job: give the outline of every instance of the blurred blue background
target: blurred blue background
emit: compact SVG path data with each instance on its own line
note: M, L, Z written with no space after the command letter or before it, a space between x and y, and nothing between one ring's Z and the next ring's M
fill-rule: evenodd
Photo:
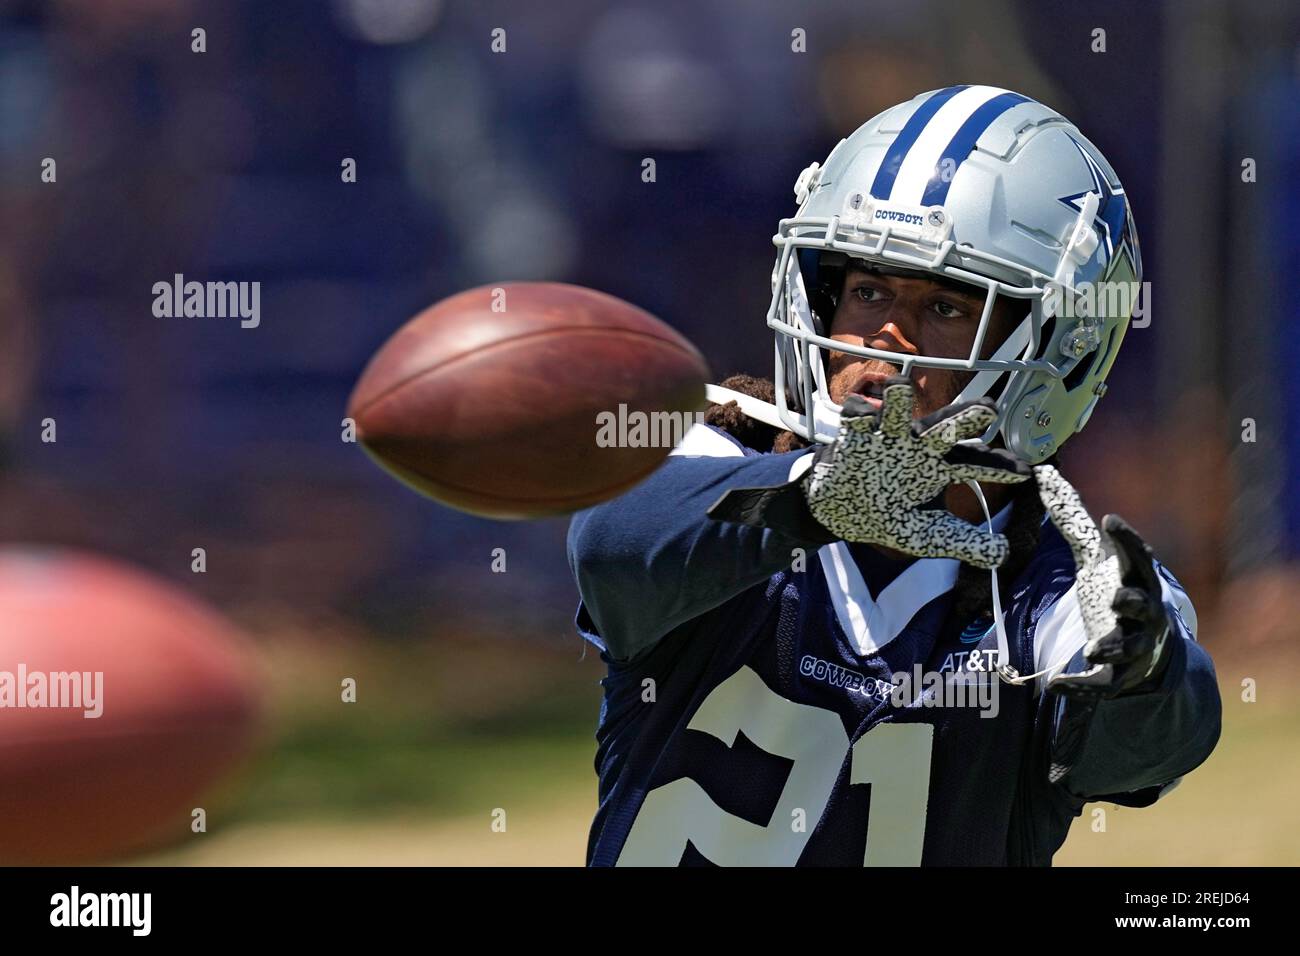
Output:
M795 175L868 117L921 91L963 81L1009 86L1063 110L1103 149L1121 175L1135 210L1153 297L1151 327L1131 330L1106 402L1064 460L1106 462L1076 473L1086 498L1142 527L1203 605L1216 605L1230 581L1293 561L1300 538L1295 421L1300 402L1293 288L1300 265L1287 214L1300 204L1297 17L1266 4L1070 2L659 2L470 3L421 0L186 2L180 0L0 3L0 409L10 470L0 492L0 535L94 545L186 580L225 605L302 617L359 619L385 633L478 620L494 631L569 641L574 593L561 555L564 521L498 525L438 508L396 485L338 436L347 393L367 358L409 315L467 286L513 279L553 279L589 285L637 303L682 330L706 353L718 378L737 370L770 375L770 337L763 323L776 221L792 212ZM178 272L190 279L262 282L262 325L245 331L234 320L154 318L151 287ZM493 547L507 548L509 575L484 574ZM191 548L207 548L208 574L188 575ZM40 442L40 421L56 419L58 443ZM1257 420L1258 441L1240 442L1242 417ZM1259 182L1241 182L1240 162L1255 158ZM57 160L57 183L40 181L43 158ZM356 159L357 182L341 182L343 159ZM193 28L206 30L206 53L191 52ZM657 162L655 183L640 178L645 157ZM806 31L806 52L792 52L793 29ZM493 29L504 29L505 52L492 52Z

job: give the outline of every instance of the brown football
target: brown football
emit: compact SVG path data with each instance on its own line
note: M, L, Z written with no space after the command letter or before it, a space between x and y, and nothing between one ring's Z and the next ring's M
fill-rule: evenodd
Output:
M117 561L77 551L0 545L0 865L80 864L115 859L141 848L193 839L192 814L250 753L264 709L258 673L245 637L217 612L172 584ZM209 812L209 825L222 817Z
M507 283L468 290L438 303L409 320L372 358L351 394L347 414L355 423L357 440L384 469L419 492L454 508L494 518L521 519L565 514L617 496L648 476L662 461L703 404L708 365L690 342L654 316L618 298L583 287L556 283Z

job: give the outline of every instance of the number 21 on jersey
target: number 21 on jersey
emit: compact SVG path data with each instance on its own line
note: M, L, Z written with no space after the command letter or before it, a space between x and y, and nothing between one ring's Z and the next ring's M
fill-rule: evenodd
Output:
M805 820L820 820L847 753L851 761L850 784L871 783L871 799L864 866L916 866L920 864L925 826L934 727L927 723L879 723L851 745L840 717L830 710L791 701L773 692L753 670L744 666L707 696L689 723L689 729L709 733L732 747L741 731L764 751L792 760L792 768L767 826L760 826L721 810L694 779L680 778L651 791L645 799L618 859L618 866L677 866L689 840L709 861L722 866L794 866L809 837L809 828L792 825L799 810Z

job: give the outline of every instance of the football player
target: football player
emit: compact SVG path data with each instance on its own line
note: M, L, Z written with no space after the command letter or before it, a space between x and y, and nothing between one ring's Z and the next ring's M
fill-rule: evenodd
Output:
M576 625L607 665L598 739L599 806L587 845L589 865L1048 865L1087 800L1147 807L1207 758L1219 738L1221 708L1211 659L1196 640L1196 619L1187 595L1132 528L1113 514L1097 524L1056 466L1056 450L1090 418L1131 318L1142 265L1127 197L1110 165L1073 124L1047 106L1003 89L965 85L920 95L873 118L797 179L798 214L780 223L768 325L776 335L774 381L739 378L709 389L713 408L656 474L622 497L574 516L568 554L581 596Z

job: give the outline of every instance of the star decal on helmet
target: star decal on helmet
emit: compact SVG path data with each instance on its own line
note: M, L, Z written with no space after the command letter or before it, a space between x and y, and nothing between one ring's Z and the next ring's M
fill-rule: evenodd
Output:
M1117 252L1127 250L1130 244L1127 228L1127 199L1123 187L1112 186L1106 174L1088 150L1071 136L1071 141L1079 151L1086 164L1094 183L1093 188L1058 200L1077 212L1082 210L1084 197L1091 192L1100 196L1096 220L1107 255L1107 261L1113 261ZM1129 249L1130 258L1134 258L1131 249Z

